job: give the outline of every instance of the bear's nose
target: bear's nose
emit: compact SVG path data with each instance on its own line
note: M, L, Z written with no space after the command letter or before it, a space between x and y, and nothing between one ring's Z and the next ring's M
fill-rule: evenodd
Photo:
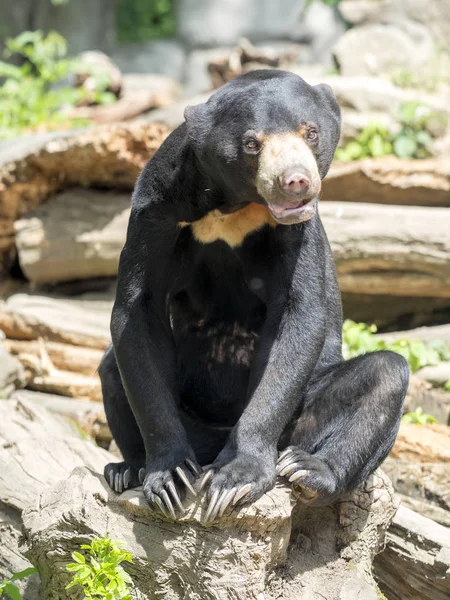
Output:
M298 167L286 171L278 178L281 189L286 193L295 195L298 194L303 194L307 192L311 183L309 174L305 169Z

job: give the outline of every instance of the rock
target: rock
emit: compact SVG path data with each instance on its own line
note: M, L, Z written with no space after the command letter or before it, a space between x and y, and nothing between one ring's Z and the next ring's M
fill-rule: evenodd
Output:
M384 204L450 207L450 165L447 158L433 158L421 160L401 159L391 156L379 159L367 159L345 163L335 163L323 183L322 190L322 199L350 202L362 202Z
M420 515L405 507L401 506L395 517L387 535L386 549L375 558L374 564L376 577L382 591L389 600L447 600L450 592L450 529L442 526L427 518Z
M357 26L366 23L384 23L404 25L411 22L424 25L431 34L438 47L445 48L450 36L450 21L447 0L436 0L430 5L427 0L397 0L393 3L389 0L342 0L339 4L339 11L347 22Z
M113 300L112 294L107 292L106 296L93 299L78 298L57 298L25 294L15 294L9 297L6 302L0 301L0 328L8 338L15 340L36 340L42 338L51 342L65 343L90 348L104 349L110 344L110 330L109 326Z
M15 255L13 224L21 216L40 205L52 195L66 188L77 186L98 186L105 188L132 190L138 174L148 159L164 140L168 132L162 125L150 124L121 124L95 127L91 129L26 136L0 144L0 192L2 200L0 204L0 274L8 269Z
M395 25L375 24L365 25L351 29L342 35L334 48L334 56L342 76L356 76L381 75L390 72L394 69L402 68L414 70L424 65L432 59L434 54L434 47L432 37L425 27L418 24L408 23L403 27Z
M386 528L396 509L387 479L381 474L376 475L347 501L330 508L309 508L292 504L289 489L280 485L252 505L232 511L213 526L203 526L199 520L204 502L188 500L186 514L178 524L151 511L139 490L128 491L118 496L110 491L103 478L86 468L74 470L69 479L61 482L41 495L39 505L29 507L24 514L24 526L28 549L27 555L40 569L43 598L67 598L64 587L70 579L65 567L71 552L95 535L120 539L133 555L133 565L125 565L133 580L133 597L141 599L156 597L179 599L186 597L217 600L235 597L258 600L282 597L286 600L315 598L319 591L329 600L347 599L377 600L376 586L371 576L371 561L383 543Z
M157 74L164 75L178 81L183 81L185 58L185 50L182 44L178 41L174 39L166 39L164 40L153 40L144 42L128 43L117 46L112 53L112 59L119 67L123 73L152 74Z
M407 207L338 202L320 202L320 213L331 244L337 268L339 283L342 291L363 294L405 296L450 297L450 266L448 260L450 249L450 240L448 233L450 226L450 215L446 208Z
M16 388L24 386L26 381L24 369L19 361L8 353L7 349L4 346L0 340L0 400L9 397Z
M450 466L450 426L439 424L433 424L421 425L402 422L400 428L398 435L390 456L394 458L415 462L434 463L448 463Z
M123 246L130 210L130 195L117 193L74 188L56 195L40 207L28 213L14 224L16 244L21 268L28 279L35 284L59 281L94 278L100 276L111 276L117 273L118 259Z

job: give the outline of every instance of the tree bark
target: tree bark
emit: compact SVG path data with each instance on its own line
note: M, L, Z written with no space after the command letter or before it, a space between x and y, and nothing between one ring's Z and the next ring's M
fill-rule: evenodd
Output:
M229 512L214 525L206 526L199 521L204 508L204 499L188 499L186 515L178 522L170 521L151 511L139 490L128 491L118 496L110 491L103 478L86 468L75 470L69 478L41 495L39 507L30 507L24 514L25 533L29 550L27 555L34 564L39 565L44 599L68 597L64 589L70 579L64 564L71 559L69 554L94 535L121 539L133 554L134 565L124 565L133 578L133 598L145 599L163 597L169 599L227 600L241 598L258 600L282 597L286 600L317 598L356 600L376 600L379 595L371 574L371 565L374 555L382 548L386 528L396 508L388 480L381 474L375 475L370 481L347 500L329 508L308 508L294 502L290 490L281 484L252 505Z
M374 559L375 573L383 592L389 600L447 600L450 596L450 529L416 513L401 505L388 532L386 549Z
M21 216L38 206L56 192L75 186L98 186L114 189L132 189L140 171L168 134L168 130L160 124L121 124L100 126L90 129L25 136L0 147L0 273L8 270L15 257L13 223Z

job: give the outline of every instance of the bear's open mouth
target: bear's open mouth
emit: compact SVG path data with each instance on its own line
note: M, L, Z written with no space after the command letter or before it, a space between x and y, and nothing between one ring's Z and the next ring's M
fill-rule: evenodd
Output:
M300 222L308 220L314 215L315 211L316 197L312 198L308 198L300 200L288 200L284 199L280 202L274 203L268 203L268 207L274 219L281 223L290 222L288 223Z

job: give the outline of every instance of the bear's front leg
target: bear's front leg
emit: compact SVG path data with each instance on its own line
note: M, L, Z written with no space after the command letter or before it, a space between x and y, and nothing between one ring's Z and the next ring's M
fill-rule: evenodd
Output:
M207 496L209 503L203 521L210 522L223 515L226 509L239 503L246 503L255 501L265 493L274 487L276 478L276 466L277 454L276 447L271 448L259 449L249 447L244 450L238 451L230 444L225 447L211 467L203 477L201 487L211 480Z

